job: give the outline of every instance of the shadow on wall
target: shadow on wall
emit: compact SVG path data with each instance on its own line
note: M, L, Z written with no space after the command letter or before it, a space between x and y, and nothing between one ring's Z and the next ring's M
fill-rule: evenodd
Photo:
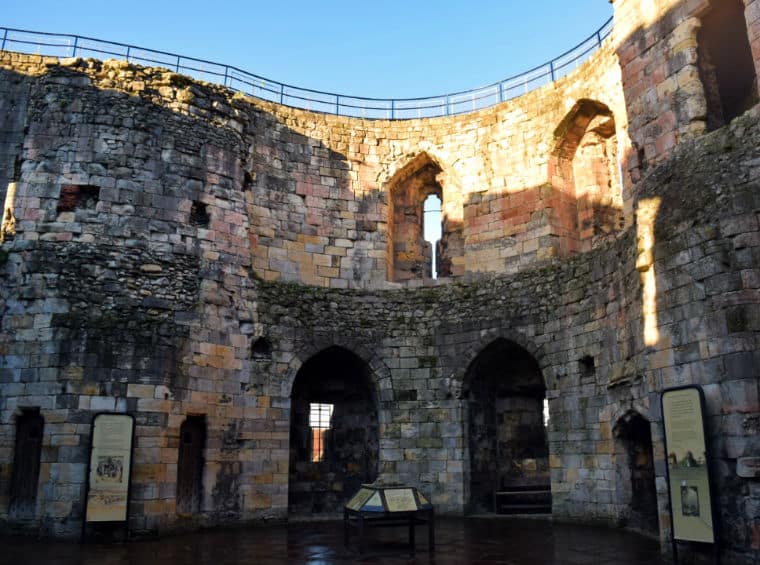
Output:
M627 18L646 22L619 41L618 52L623 78L625 102L631 116L629 130L634 151L622 162L633 181L638 182L649 167L669 156L678 143L725 125L758 102L757 79L757 62L753 61L752 48L760 49L760 38L747 28L756 11L756 3L737 0L702 0L698 2L669 2L674 6L660 16L654 11L655 3L622 5L628 11L638 10L635 15L625 14Z

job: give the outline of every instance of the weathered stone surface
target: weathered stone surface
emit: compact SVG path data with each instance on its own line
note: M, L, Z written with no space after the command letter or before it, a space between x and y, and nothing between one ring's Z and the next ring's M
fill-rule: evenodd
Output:
M287 516L289 507L313 508L314 490L329 491L334 508L377 452L377 472L385 479L417 485L442 512L461 513L472 506L475 473L481 500L490 492L492 466L509 468L496 486L550 482L555 518L644 526L631 484L649 472L654 497L649 509L665 540L669 527L659 393L667 387L698 383L705 388L712 459L715 469L727 562L750 563L759 555L750 534L757 529L758 496L737 473L743 459L757 453L760 277L758 107L709 135L693 126L700 114L694 74L682 74L696 2L659 2L650 21L632 1L617 0L615 36L586 64L553 85L487 110L435 120L375 121L323 115L259 101L165 71L114 61L58 60L0 53L0 184L15 183L13 237L6 236L0 256L0 520L18 523L9 506L16 419L25 410L38 409L45 421L35 523L50 535L75 536L80 530L91 417L99 410L133 413L137 423L130 526L137 532L185 527L177 508L181 427L188 416L204 418L203 477L193 520L205 526ZM306 421L306 405L320 390L312 359L333 348L350 353L369 384L361 391L336 378L322 382L333 397L354 396L353 428L335 468L308 460L308 437L294 442L294 421ZM394 215L393 205L409 206L432 185L449 217L450 278L390 282L392 251L415 264L424 252L393 243L416 242L415 213ZM547 452L528 452L514 434L540 435L537 399L548 399ZM482 362L490 346L533 360L535 371L519 365ZM748 28L760 26L756 0L747 3ZM470 417L469 411L501 420L501 435L490 430L489 418ZM621 187L616 179L615 155L626 165ZM478 386L494 374L510 386ZM295 384L302 392L297 411L291 402ZM393 186L407 191L408 201L396 199ZM647 165L636 163L642 146Z

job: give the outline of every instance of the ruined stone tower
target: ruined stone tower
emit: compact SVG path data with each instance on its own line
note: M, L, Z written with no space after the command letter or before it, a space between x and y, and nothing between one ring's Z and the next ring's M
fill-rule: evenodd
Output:
M0 518L6 530L29 529L56 537L76 537L81 527L92 418L98 412L131 413L136 423L129 524L136 533L336 512L359 484L381 478L416 485L443 514L493 510L494 493L530 487L550 491L553 517L629 527L670 539L660 394L672 385L701 384L707 398L709 439L726 563L752 563L760 559L759 479L738 476L737 463L760 454L757 345L760 334L760 133L756 70L760 64L760 3L756 0L616 0L614 30L584 65L550 84L492 107L461 115L403 120L372 120L319 113L263 101L163 69L110 60L62 59L0 51L0 202L5 202L0 247ZM441 238L436 247L438 279L430 279L432 248L423 238L423 203L431 194L442 202Z

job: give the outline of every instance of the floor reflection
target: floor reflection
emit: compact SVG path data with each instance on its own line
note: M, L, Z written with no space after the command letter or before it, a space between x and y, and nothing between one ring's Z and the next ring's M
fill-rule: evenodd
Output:
M436 525L436 552L428 553L425 526L417 531L416 556L410 557L406 527L371 530L367 531L365 552L360 557L355 544L344 548L342 522L316 522L177 535L157 540L144 540L115 545L77 544L38 541L27 538L0 538L3 548L0 563L33 563L37 565L243 565L306 564L312 565L383 564L414 564L459 565L469 564L548 565L571 564L618 565L661 564L658 542L618 530L553 523L543 520L523 520L511 518L470 518L466 519L438 519Z

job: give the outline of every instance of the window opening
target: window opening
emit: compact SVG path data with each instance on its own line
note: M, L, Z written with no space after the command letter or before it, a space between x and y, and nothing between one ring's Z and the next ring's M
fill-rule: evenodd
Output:
M442 213L441 200L436 194L429 194L424 202L423 209L423 226L424 238L426 242L430 243L432 252L431 255L431 278L436 279L438 275L437 269L438 243L441 239L442 231L441 217Z
M252 347L252 355L253 359L267 359L271 358L272 354L271 350L271 346L268 340L264 337L259 337L254 343Z
M747 33L747 28L744 12L744 3L735 0L712 1L712 9L701 19L701 28L697 37L698 47L698 64L699 74L703 84L707 106L707 130L711 131L726 124L755 104L758 99L754 63Z
M579 361L579 368L580 374L582 378L590 378L595 376L596 371L594 358L591 355L582 357Z
M201 227L208 227L210 222L210 216L206 204L198 201L194 201L191 206L190 215L190 225Z
M311 462L319 462L324 460L326 440L326 437L329 430L334 407L334 404L316 403L310 403L310 417L309 417L312 439Z
M547 428L550 420L549 403L548 399L545 398L543 401L543 416L544 426Z
M57 207L57 213L74 211L77 209L83 209L94 210L99 200L99 187L87 185L62 185L59 200Z

